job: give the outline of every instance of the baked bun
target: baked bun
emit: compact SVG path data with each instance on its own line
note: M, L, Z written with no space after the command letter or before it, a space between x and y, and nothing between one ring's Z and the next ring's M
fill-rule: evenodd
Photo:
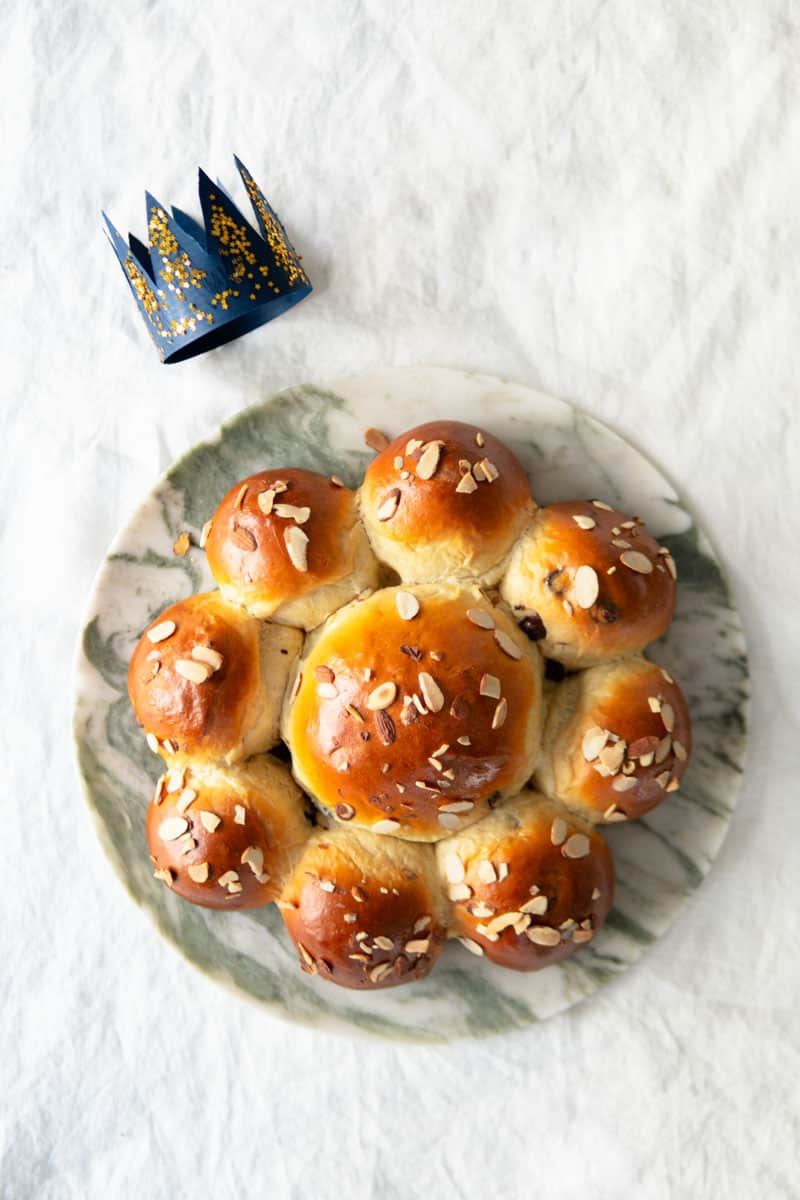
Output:
M604 923L613 901L614 871L611 855L603 838L593 826L565 810L561 805L529 791L506 803L472 827L435 847L441 876L452 903L450 929L473 953L482 954L499 965L517 970L535 970L565 958L590 941Z
M572 668L585 668L619 655L636 652L665 632L672 619L675 599L675 566L670 554L645 531L641 520L613 510L600 501L569 501L540 509L531 527L515 548L500 590L516 617L546 656Z
M542 790L593 821L611 822L638 817L655 807L669 791L677 790L691 751L691 727L687 705L680 687L658 666L638 656L598 666L571 676L556 690L549 708L536 780Z
M493 606L478 589L449 584L384 589L334 615L307 643L295 684L287 692L281 731L291 750L295 777L319 804L339 820L383 834L422 841L437 840L475 820L493 798L516 793L530 777L540 745L542 672L541 657L515 626L503 606Z
M251 759L247 764L223 768L174 767L159 780L147 813L147 836L156 875L177 894L194 904L217 909L238 909L262 906L276 899L312 830L304 814L303 796L285 766L266 755Z
M166 609L146 630L133 653L128 672L128 691L136 716L145 729L150 747L175 763L190 757L197 763L219 761L229 764L277 744L279 715L289 673L303 641L298 630L260 623L216 592L190 596Z
M490 586L499 579L508 553L535 510L526 473L513 452L498 439L472 425L451 421L433 421L405 432L380 453L367 470L359 497L364 523L377 557L397 572L403 582L428 582L446 579L473 579Z
M390 987L423 978L429 973L445 942L444 916L447 910L439 887L433 848L362 834L355 830L333 829L313 834L278 902L288 931L297 948L302 969L349 988L370 989Z
M213 516L206 537L206 551L211 572L226 598L243 605L255 616L310 630L363 590L376 586L379 571L358 515L355 493L326 476L300 469L262 471L236 484L224 497Z

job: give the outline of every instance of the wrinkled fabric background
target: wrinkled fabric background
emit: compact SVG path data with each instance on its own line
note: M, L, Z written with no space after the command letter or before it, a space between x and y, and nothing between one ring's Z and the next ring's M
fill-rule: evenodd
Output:
M800 304L800 6L768 0L636 4L612 0L414 2L128 3L0 0L0 363L0 560L2 832L0 1194L10 1200L253 1195L321 1200L449 1197L736 1198L797 1196L800 944L797 915L798 567ZM630 973L569 1014L517 1035L433 1049L351 1039L296 1028L231 996L186 965L128 899L100 852L78 785L70 741L71 662L92 577L114 532L168 462L244 405L280 387L383 364L461 365L508 376L576 402L630 438L674 480L712 536L728 568L749 637L754 689L750 762L735 823L712 873L668 936ZM99 225L102 205L122 230L145 231L143 190L194 211L197 165L235 186L232 152L240 154L286 222L316 286L314 296L275 323L209 356L175 367L160 366Z

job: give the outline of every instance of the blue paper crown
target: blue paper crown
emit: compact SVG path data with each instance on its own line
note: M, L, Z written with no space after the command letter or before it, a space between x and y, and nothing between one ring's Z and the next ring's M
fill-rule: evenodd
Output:
M131 234L127 244L103 212L109 237L163 363L176 363L224 344L277 317L311 292L311 285L276 213L240 160L234 159L249 196L261 235L246 221L226 191L199 169L199 192L205 230L185 212L173 207L171 219L166 208L146 192L149 247Z

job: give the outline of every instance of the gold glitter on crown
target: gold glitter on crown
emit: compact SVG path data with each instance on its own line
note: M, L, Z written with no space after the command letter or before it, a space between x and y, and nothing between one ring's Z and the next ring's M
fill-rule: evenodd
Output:
M249 197L260 233L252 227L223 188L199 170L199 191L204 227L176 207L171 213L147 192L148 245L131 235L127 244L104 213L107 232L140 311L163 362L178 362L228 342L275 318L309 294L312 287L282 223L239 158L234 159Z

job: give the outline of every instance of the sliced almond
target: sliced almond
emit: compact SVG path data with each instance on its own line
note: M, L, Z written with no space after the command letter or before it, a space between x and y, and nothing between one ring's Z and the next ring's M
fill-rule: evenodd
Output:
M294 520L299 526L307 522L311 513L310 507L306 506L297 506L289 504L275 503L273 507L273 511L279 518Z
M686 762L688 757L687 751L681 742L675 740L673 743L673 748L676 758L681 762Z
M273 510L276 493L274 489L270 488L260 493L257 498L257 502L260 509L265 515L269 515Z
M400 502L401 494L399 488L393 488L387 495L377 510L377 517L379 521L384 522L390 520L395 514L398 508Z
M478 877L482 882L489 884L496 883L498 878L496 869L493 863L488 860L482 860L478 865L477 871Z
M494 730L502 727L507 717L508 709L508 704L506 698L502 697L497 704L492 718L491 727Z
M165 620L149 629L146 636L151 643L156 644L161 642L173 635L177 627L175 622L171 620Z
M395 601L398 614L404 620L412 620L420 613L420 605L416 596L412 593L404 591L400 591L396 593Z
M474 802L469 800L458 800L442 805L439 812L459 814L471 811L474 807Z
M579 859L587 856L590 852L590 840L585 834L577 833L570 836L563 845L562 852L565 857L572 859Z
M439 442L431 442L425 448L417 463L416 469L416 473L418 477L424 480L432 478L438 468L441 454L441 446Z
M582 751L584 759L588 762L595 761L605 746L608 740L609 732L597 726L592 726L585 733L582 740Z
M198 794L196 790L190 787L185 787L181 793L177 802L177 811L183 814L188 810L197 798Z
M191 657L197 661L205 664L210 668L212 672L219 670L223 663L223 657L220 652L210 647L203 644L198 644L193 647L191 653Z
M555 846L560 846L565 840L568 832L566 823L561 817L557 817L552 820L550 835L551 843Z
M431 675L427 672L420 672L418 678L421 693L425 704L430 712L436 713L440 711L444 704L444 696L439 686Z
M548 904L548 897L540 895L527 901L519 907L522 913L536 915L543 915L547 912Z
M386 449L390 443L388 437L381 431L373 427L369 427L364 434L364 440L367 446L379 453Z
M397 694L397 687L395 683L391 681L387 681L374 688L369 694L366 700L366 705L369 709L374 711L386 709L395 701Z
M245 483L241 486L234 503L234 509L241 509L244 500L248 491L248 484Z
M205 522L201 530L199 542L200 548L205 548L209 534L210 534L212 526L212 521L210 520Z
M471 472L462 475L455 489L458 494L470 494L475 492L478 486Z
M391 834L400 828L400 823L392 819L382 819L372 826L372 832L379 834Z
M457 940L468 950L473 954L477 956L484 956L484 951L480 944L468 937L462 936L458 936Z
M590 609L597 600L599 592L599 581L596 571L590 565L580 565L575 573L573 592L576 602L581 609Z
M672 747L672 736L668 733L659 743L654 755L655 763L660 765L668 756ZM663 708L662 710L662 719L663 717Z
M505 631L499 629L495 629L494 636L496 642L500 648L506 655L514 660L520 660L522 657L522 650Z
M242 864L250 866L253 873L260 882L267 882L269 877L264 875L263 869L264 865L264 854L261 848L254 846L248 846L242 854L241 859Z
M637 786L638 781L633 775L620 775L613 779L611 786L614 791L619 793L628 791Z
M338 695L338 690L335 684L327 681L318 681L316 684L316 694L323 699L335 699Z
M561 941L561 935L558 930L545 926L537 926L526 930L526 935L533 944L549 947L559 945Z
M479 608L472 608L467 610L466 615L469 621L474 625L482 629L491 630L495 629L495 620L491 612L485 609Z
M205 829L209 832L214 833L221 823L221 818L216 814L208 810L204 810L199 813L199 818Z
M616 774L623 762L625 757L626 744L623 740L606 745L599 755L599 760L610 774Z
M499 679L493 675L489 674L484 674L481 678L479 688L479 692L482 697L487 697L499 700L501 695L501 685Z
M430 938L425 939L416 939L405 943L404 950L405 954L419 955L423 955L427 953L430 947Z
M291 525L284 529L283 537L290 560L297 571L303 573L308 572L307 553L309 539L307 534L296 525Z
M460 883L449 886L448 893L450 900L457 902L468 900L472 897L473 892L471 887L465 883Z
M209 865L207 861L201 863L193 864L187 867L187 873L194 882L200 884L207 882L209 875Z
M671 733L674 729L675 717L674 710L671 705L667 703L663 703L660 711L663 724L667 731Z
M590 530L596 527L596 522L592 517L581 514L573 514L572 517L573 521L583 530Z
M167 817L160 823L158 833L162 841L173 841L184 835L189 829L189 821L182 817Z
M200 684L208 680L212 673L211 669L207 664L193 660L180 659L175 662L175 671L183 677L196 684Z
M646 574L652 573L653 569L653 563L647 556L639 551L629 550L622 553L619 560L627 567L637 573Z

